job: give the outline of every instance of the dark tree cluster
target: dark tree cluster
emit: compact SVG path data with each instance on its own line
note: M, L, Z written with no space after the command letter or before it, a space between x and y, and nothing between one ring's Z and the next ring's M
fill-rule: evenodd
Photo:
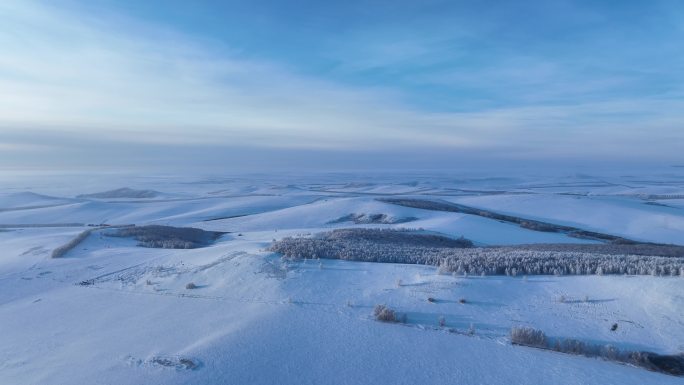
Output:
M122 237L131 237L137 240L139 246L155 248L180 249L189 249L207 246L225 233L209 231L196 228L163 226L159 225L149 225L147 226L133 226L120 229L114 232L106 233L107 236Z
M417 220L417 218L413 217L393 217L386 214L363 214L353 213L341 217L335 220L328 222L332 224L348 222L352 222L356 224L397 224L409 222Z

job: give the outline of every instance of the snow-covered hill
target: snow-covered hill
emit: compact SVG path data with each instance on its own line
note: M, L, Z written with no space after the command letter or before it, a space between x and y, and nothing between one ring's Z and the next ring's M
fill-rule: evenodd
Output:
M465 236L480 245L591 242L562 234L542 232L467 214L423 210L379 202L377 196L403 194L443 200L447 189L477 187L479 191L446 199L473 206L650 241L678 242L680 212L624 196L578 197L532 190L522 194L482 193L482 188L530 189L531 181L492 180L471 182L376 182L289 180L275 177L269 180L224 178L136 179L137 188L171 192L178 197L119 202L97 199L58 201L66 204L0 212L0 224L13 225L0 230L0 373L0 384L303 384L416 384L531 384L681 384L682 378L606 361L511 345L507 335L513 326L535 327L552 337L569 338L631 350L676 354L684 351L684 280L680 277L624 276L537 276L521 277L444 275L428 266L324 260L287 261L266 250L273 239L316 233L342 227L418 228L452 237ZM31 225L61 223L166 224L230 232L208 247L185 250L143 248L131 239L105 236L106 229L96 230L61 258L51 259L49 253L91 227L35 227ZM412 222L393 224L359 224L334 221L349 214L383 214L393 218L417 218ZM0 199L0 207L46 206L44 200L7 192ZM406 317L406 323L380 323L373 318L373 306L384 303ZM72 197L84 192L57 185L50 189ZM89 186L89 191L106 191L114 186ZM665 217L670 227L655 226Z
M454 202L461 203L476 207L494 210L504 213L523 216L532 219L536 219L585 228L590 230L608 232L618 235L643 241L684 244L684 210L677 207L669 207L665 205L655 205L635 197L613 196L574 196L555 194L531 194L529 195L507 195L462 197L448 199Z

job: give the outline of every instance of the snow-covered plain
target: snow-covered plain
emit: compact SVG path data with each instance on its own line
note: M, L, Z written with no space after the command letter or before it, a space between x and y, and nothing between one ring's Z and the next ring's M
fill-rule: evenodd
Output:
M418 227L453 237L464 236L479 245L591 242L557 233L538 232L483 217L410 208L376 201L380 196L401 196L448 200L475 207L647 241L684 244L684 213L675 197L684 193L684 174L660 176L519 178L324 175L316 177L123 177L95 179L81 176L3 179L0 195L0 384L288 384L407 384L411 383L464 384L681 384L683 379L601 360L511 345L507 335L512 326L535 327L554 337L566 337L628 349L670 354L684 352L684 280L680 277L585 276L475 277L440 275L434 267L329 260L288 262L265 250L272 240L347 227ZM50 253L93 224L162 224L228 232L210 247L188 250L138 248L132 239L107 237L99 229L61 259L50 259ZM129 199L93 199L76 196L123 188L160 191L157 197ZM384 214L392 218L417 218L402 224L353 224L334 221L348 214ZM407 317L406 325L376 322L371 315L375 304L386 304Z

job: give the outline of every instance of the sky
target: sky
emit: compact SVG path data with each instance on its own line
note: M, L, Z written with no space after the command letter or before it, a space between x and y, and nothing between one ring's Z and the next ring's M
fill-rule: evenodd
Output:
M621 167L638 164L684 165L684 2L668 1L430 1L263 1L11 0L0 3L0 169L136 169L140 168L201 169L445 169L483 166L611 164Z

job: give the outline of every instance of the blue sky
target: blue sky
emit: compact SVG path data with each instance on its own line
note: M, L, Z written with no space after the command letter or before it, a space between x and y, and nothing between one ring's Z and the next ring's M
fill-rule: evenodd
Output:
M125 167L181 164L198 167L226 162L264 168L276 165L331 167L406 167L445 168L450 164L509 164L513 162L582 163L681 163L684 140L684 7L679 1L326 1L28 1L0 3L0 162L7 167Z

